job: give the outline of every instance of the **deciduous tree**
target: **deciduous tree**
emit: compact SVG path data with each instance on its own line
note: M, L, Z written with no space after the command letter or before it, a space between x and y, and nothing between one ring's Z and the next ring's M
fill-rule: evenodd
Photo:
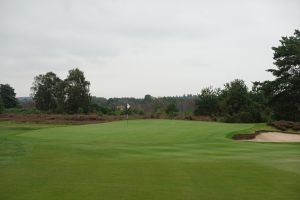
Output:
M36 105L37 109L44 111L56 111L58 105L62 104L64 100L63 99L63 84L61 79L57 77L55 73L51 72L47 72L49 73L39 75L34 78L34 80L33 85L31 89L32 91L32 95Z
M65 85L66 103L66 108L67 112L71 113L75 113L82 112L87 113L89 110L91 101L91 97L89 91L90 82L85 79L84 73L77 68L70 70L69 73L68 77L64 80Z
M0 84L0 98L2 98L2 101L5 108L11 108L16 107L17 103L16 94L14 91L14 87L13 89L9 84Z

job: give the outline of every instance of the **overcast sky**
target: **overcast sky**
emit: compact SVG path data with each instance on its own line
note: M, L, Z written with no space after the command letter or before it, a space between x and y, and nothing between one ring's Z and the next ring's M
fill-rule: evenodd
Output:
M85 72L86 77L91 83L91 93L96 96L111 97L122 97L126 96L143 97L146 93L155 96L168 96L199 93L201 89L206 86L222 87L224 83L228 82L236 78L244 79L249 86L252 81L260 81L273 78L265 70L273 66L272 53L271 47L278 45L281 36L292 35L295 29L300 29L300 0L254 0L250 1L234 0L220 1L214 0L207 1L199 0L99 0L92 1L67 0L0 0L0 83L7 83L14 87L18 96L29 96L34 76L51 71L55 72L60 78L65 78L69 69L77 67Z

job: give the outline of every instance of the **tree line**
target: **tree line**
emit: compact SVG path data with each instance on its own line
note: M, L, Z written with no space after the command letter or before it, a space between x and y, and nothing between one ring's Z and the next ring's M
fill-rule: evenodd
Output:
M294 35L289 37L282 37L279 47L272 47L274 63L276 69L268 69L267 71L272 73L275 78L273 81L254 82L252 89L250 92L244 82L244 81L238 79L226 84L223 90L220 89L206 88L201 91L199 97L196 101L197 107L194 114L203 114L216 116L220 116L224 121L233 122L255 122L266 121L274 119L279 120L281 119L295 121L300 121L300 30L295 30Z
M173 115L167 111L169 106L175 105L175 108L173 110L174 116L178 114L185 115L192 115L195 108L195 99L198 97L195 95L188 95L169 97L154 97L148 94L143 98L109 98L109 99L98 97L92 97L92 111L100 114L109 115L118 115L127 113L130 115L146 115L153 118L157 118L161 117L166 114ZM125 109L125 105L128 103L132 107L128 110Z
M147 115L157 119L165 115L172 117L179 115L188 116L195 115L203 116L201 115L209 116L214 119L226 122L264 122L276 119L277 120L281 119L295 121L300 121L300 31L296 29L293 36L281 38L279 47L272 47L274 54L273 56L275 68L266 70L274 75L274 80L269 80L261 82L253 82L252 88L248 88L243 80L237 79L225 84L223 88L218 88L208 87L201 90L200 94L196 95L189 95L170 97L154 97L148 94L143 98L111 98L91 97L89 89L90 83L85 78L84 73L77 68L70 70L68 76L63 80L58 77L55 73L50 72L36 76L31 89L36 108L42 111L50 113L87 113L92 112L101 115L121 115L125 113L139 115ZM6 84L0 86L0 107L10 108L17 104L13 88ZM128 102L132 107L127 111L125 106Z

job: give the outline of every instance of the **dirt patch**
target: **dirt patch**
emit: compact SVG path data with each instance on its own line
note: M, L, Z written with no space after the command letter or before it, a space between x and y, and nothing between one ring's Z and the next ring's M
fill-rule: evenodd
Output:
M300 134L292 133L279 132L263 131L257 131L257 132L250 134L238 134L233 136L233 139L238 140L248 141L261 142L300 142Z

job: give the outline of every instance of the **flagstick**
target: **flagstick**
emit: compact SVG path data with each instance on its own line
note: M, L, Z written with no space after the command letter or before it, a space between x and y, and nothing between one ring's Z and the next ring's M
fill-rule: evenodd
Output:
M127 128L128 126L128 113L126 114L127 122Z

